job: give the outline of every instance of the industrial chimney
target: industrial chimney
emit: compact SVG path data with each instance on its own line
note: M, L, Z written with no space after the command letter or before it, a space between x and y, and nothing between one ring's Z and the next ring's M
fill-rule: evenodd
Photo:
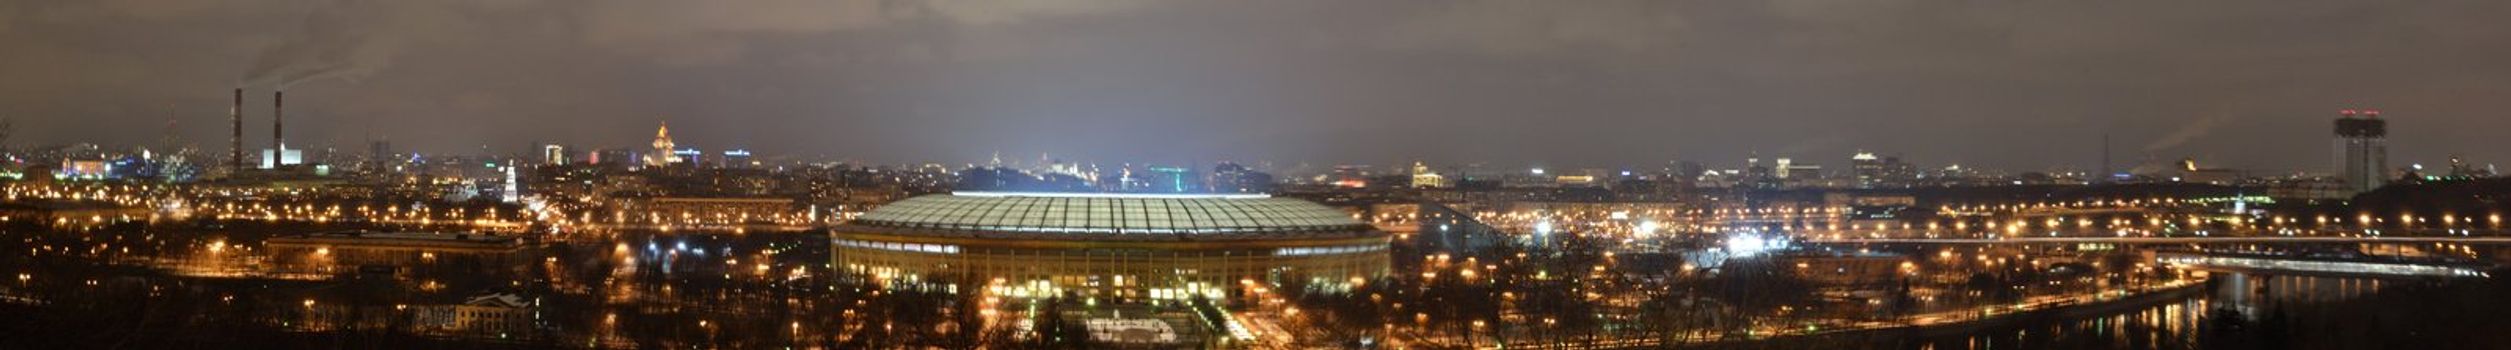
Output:
M283 115L284 103L284 91L274 91L274 108L273 113L274 123L273 128L274 148L272 156L275 158L284 158L285 149L284 136L284 119ZM273 165L279 165L280 159L273 159Z
M245 168L245 153L241 139L243 135L242 127L241 110L244 99L244 89L236 87L233 91L233 100L230 113L232 127L231 146L231 171L241 173Z

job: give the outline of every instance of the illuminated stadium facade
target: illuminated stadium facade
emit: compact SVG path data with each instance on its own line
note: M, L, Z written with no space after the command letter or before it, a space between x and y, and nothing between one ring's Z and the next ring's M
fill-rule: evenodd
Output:
M1382 275L1388 268L1388 236L1338 210L1302 200L1254 195L1178 195L966 192L912 198L880 207L831 232L836 265L866 280L958 288L979 284L998 295L1029 298L1065 295L1086 297L1173 300L1202 296L1220 299L1233 286L1257 281L1274 282L1298 279L1326 288L1346 287L1351 280Z

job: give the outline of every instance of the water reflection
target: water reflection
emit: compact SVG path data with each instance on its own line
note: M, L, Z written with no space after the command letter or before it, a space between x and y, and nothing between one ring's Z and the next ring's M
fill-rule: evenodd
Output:
M2279 308L2299 308L2353 300L2373 295L2386 283L2380 279L2216 273L2203 291L2125 312L2079 319L2049 319L2023 320L2024 325L1970 335L1919 341L1916 347L1926 349L2034 349L2057 348L2158 349L2209 349L2206 337L2210 327L2219 328L2228 322L2223 317L2236 317L2248 322L2266 319Z

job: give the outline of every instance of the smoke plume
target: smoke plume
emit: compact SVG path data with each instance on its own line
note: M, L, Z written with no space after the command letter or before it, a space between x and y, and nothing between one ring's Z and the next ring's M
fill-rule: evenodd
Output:
M284 41L263 51L241 77L242 85L260 86L265 85L280 89L303 82L334 78L357 81L390 66L395 53L406 42L400 36L390 35L398 22L389 9L368 1L331 1L317 6L304 17L297 32L290 33Z

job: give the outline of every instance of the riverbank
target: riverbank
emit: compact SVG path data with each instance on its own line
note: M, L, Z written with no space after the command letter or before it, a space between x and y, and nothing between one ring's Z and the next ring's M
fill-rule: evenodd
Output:
M1965 335L2014 327L2018 324L2035 321L2094 318L2127 313L2154 306L2179 301L2204 294L2212 284L2206 282L2190 282L2111 299L2086 303L2063 305L1990 315L1975 319L1962 321L1887 328L1852 330L1809 336L1828 336L1889 338L1896 339L1923 339Z

